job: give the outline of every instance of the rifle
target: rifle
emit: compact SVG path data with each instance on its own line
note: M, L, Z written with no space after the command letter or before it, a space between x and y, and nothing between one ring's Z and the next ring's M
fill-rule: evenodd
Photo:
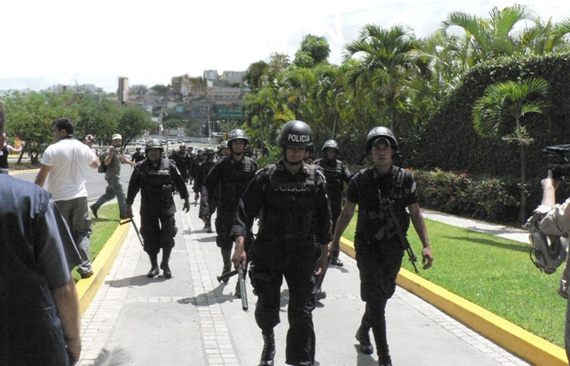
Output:
M393 201L387 198L380 198L380 206L386 216L388 224L390 237L397 233L399 243L402 247L408 254L409 259L412 264L414 269L416 273L419 273L416 265L417 259L418 259L410 245L405 234L403 233L399 222L395 214ZM382 237L384 233L381 228L382 234ZM394 233L393 231L397 231Z
M244 311L248 311L248 304L246 288L246 274L241 263L239 263L237 269L224 273L217 277L218 282L226 281L231 277L237 274L240 275L238 279L240 288L242 309Z

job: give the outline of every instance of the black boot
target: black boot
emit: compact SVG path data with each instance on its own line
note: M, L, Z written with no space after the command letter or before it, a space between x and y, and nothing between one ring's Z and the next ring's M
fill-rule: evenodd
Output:
M223 262L223 269L222 274L229 272L231 269L231 248L228 249L222 248L221 251ZM227 279L223 280L224 283L228 283L229 279L228 277Z
M163 271L163 273L164 277L168 279L172 277L172 274L168 264L170 255L172 250L172 248L167 248L169 249L163 249L163 254L162 261L160 267Z
M359 341L360 345L360 351L364 354L372 354L373 352L373 347L370 340L369 332L369 328L362 325L361 325L357 331L355 338Z
M263 337L264 341L264 346L262 351L261 358L259 366L274 366L275 348L275 344L274 333L272 329L270 332L266 333L267 332L262 332Z
M149 256L151 263L151 268L147 275L148 278L153 278L159 275L159 270L157 260L157 254L149 254Z
M392 366L392 363L388 348L386 346L386 348L379 351L379 366Z

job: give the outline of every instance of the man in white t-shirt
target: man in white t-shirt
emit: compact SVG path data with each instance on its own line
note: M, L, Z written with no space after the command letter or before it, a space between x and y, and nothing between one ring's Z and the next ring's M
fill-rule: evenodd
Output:
M85 172L87 167L97 169L100 163L94 152L87 146L73 137L74 128L70 118L60 118L52 122L52 131L55 142L44 151L41 161L41 167L35 179L36 184L43 187L47 177L46 188L51 194L62 215L66 220L81 257L82 262L78 267L78 272L82 278L90 278L93 274L90 258L90 235L92 231L92 226L88 207Z

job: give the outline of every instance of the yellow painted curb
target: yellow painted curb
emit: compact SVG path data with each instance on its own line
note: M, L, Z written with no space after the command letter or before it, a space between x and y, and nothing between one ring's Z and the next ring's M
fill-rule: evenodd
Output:
M127 224L119 225L113 234L106 243L92 264L94 275L87 279L82 279L76 284L79 300L81 314L83 314L91 302L101 285L109 271L115 260L125 239L131 224Z
M496 315L481 307L434 284L403 268L399 272L397 284L438 308L511 352L532 363L538 365L560 366L568 365L566 354L564 349L553 344ZM355 259L354 243L342 237L340 244L341 250Z

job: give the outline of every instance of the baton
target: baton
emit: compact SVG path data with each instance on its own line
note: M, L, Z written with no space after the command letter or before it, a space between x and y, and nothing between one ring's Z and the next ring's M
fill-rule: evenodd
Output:
M144 243L142 239L139 231L135 221L131 218L128 219L123 221L119 224L122 225L130 222L131 223L133 224L133 227L142 246L144 247Z

